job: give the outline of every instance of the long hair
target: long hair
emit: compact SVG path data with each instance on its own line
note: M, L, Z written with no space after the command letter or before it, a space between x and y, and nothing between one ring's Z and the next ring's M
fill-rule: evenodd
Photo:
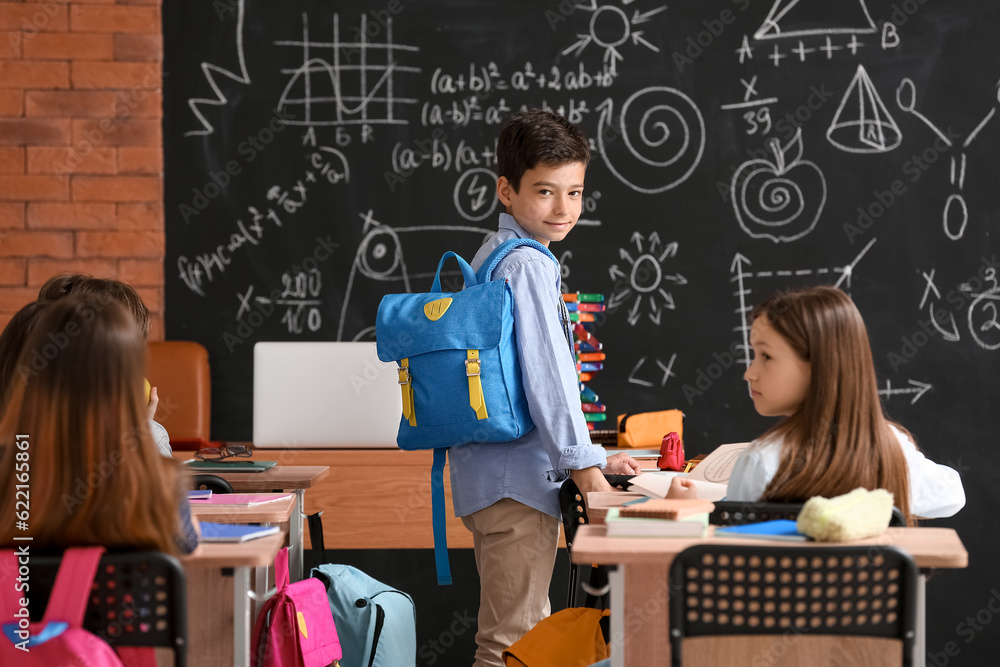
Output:
M9 392L10 386L15 377L19 359L27 339L45 307L45 302L35 301L25 305L14 315L0 334L0 414L2 414Z
M801 358L810 363L811 381L801 408L765 433L761 438L782 437L784 442L779 468L765 490L762 500L778 502L800 502L814 495L829 497L844 494L858 487L870 489L883 488L893 493L895 503L911 524L908 472L904 454L882 411L869 339L860 313L845 292L833 287L820 286L776 294L758 305L750 314L751 321L763 317L790 345Z
M61 547L84 545L124 546L178 553L174 538L178 532L181 489L177 463L160 456L153 441L143 400L144 389L145 343L128 312L117 303L84 295L67 296L48 305L25 344L0 427L0 445L4 449L0 487L0 542L11 546L13 536L32 536L35 545ZM15 484L26 484L30 495L30 513L23 512L25 505L15 506L28 495L17 496Z

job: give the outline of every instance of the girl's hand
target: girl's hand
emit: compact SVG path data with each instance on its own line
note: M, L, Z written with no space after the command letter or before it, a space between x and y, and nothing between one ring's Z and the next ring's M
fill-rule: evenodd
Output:
M698 499L697 488L695 482L684 477L676 476L671 482L666 498L671 499Z
M148 419L152 421L154 417L158 404L158 396L156 387L151 387L149 400L147 408Z

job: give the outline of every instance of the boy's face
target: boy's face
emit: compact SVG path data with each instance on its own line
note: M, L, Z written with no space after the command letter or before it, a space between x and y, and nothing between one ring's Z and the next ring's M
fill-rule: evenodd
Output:
M563 240L575 225L582 211L583 193L586 165L580 161L561 165L551 165L539 164L525 172L521 178L519 191L515 192L507 177L498 178L497 193L508 214L512 215L521 227L545 247L551 242Z

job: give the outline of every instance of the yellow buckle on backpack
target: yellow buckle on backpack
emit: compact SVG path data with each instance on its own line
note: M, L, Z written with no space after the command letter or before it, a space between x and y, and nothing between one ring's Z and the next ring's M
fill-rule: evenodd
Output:
M409 425L415 427L416 423L414 404L412 379L408 365L408 357L399 361L398 374L398 382L401 387L402 395L402 413L404 418L408 420Z
M468 378L470 405L477 415L477 420L487 419L488 415L480 376L481 372L481 362L479 358L478 350L468 350L465 362L466 370L466 374Z

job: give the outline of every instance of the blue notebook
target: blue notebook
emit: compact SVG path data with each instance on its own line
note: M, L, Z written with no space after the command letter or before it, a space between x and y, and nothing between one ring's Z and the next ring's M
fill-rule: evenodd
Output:
M278 525L267 526L205 522L200 522L201 534L201 541L210 542L242 542L278 533L279 529Z
M714 532L717 535L725 537L733 537L790 541L806 541L809 537L798 532L795 520L773 520L760 522L729 526L717 527Z

